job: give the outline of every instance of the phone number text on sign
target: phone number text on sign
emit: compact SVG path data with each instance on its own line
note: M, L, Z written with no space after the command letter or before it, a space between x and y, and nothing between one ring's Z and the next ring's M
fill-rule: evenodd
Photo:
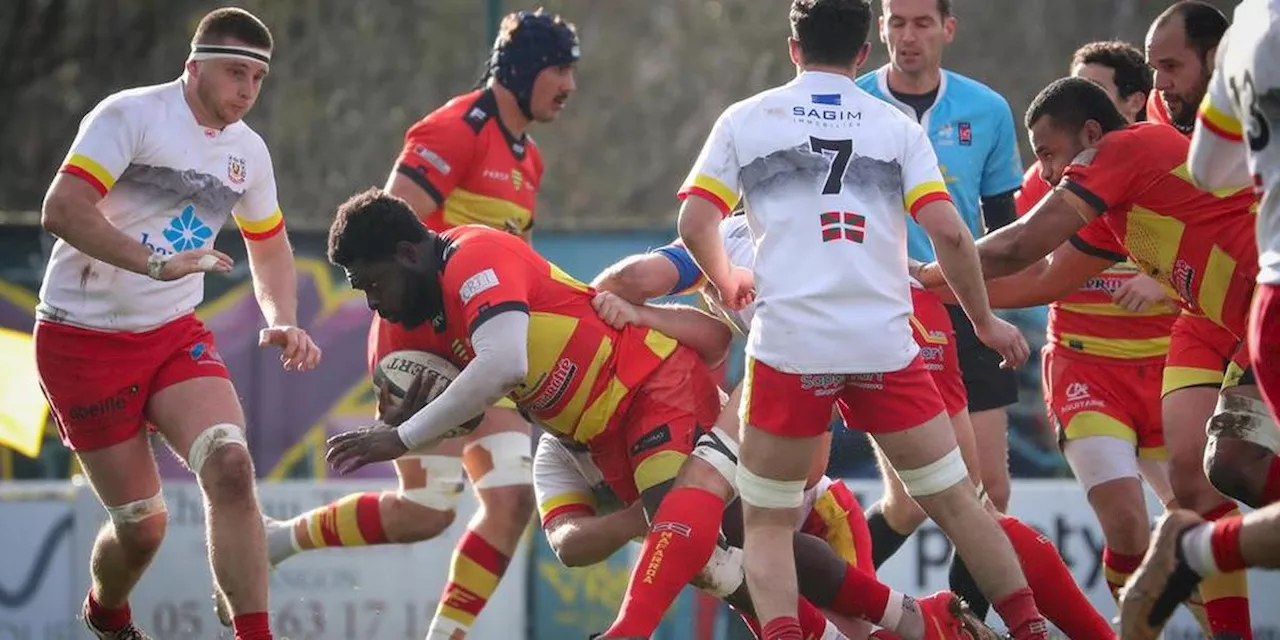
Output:
M316 600L296 600L285 602L275 599L272 606L272 629L275 636L289 640L326 640L342 638L377 638L419 640L425 637L436 603L392 602L377 599L324 602ZM135 612L148 631L159 638L179 640L231 639L233 634L211 618L209 601L156 601L149 612Z

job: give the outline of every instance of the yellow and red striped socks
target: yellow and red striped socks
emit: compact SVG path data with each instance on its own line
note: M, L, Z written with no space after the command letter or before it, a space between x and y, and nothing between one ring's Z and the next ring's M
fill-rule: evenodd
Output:
M1240 513L1234 502L1227 502L1203 515L1204 519L1214 523L1224 521L1221 529L1214 525L1211 538L1214 559L1219 562L1216 571L1204 576L1199 587L1211 629L1216 634L1233 634L1245 640L1253 639L1249 607L1247 573L1243 569L1243 561L1237 562L1239 551L1238 524L1240 520ZM1219 549L1223 550L1223 555L1219 556ZM1233 536L1231 526L1235 527ZM1235 555L1230 554L1233 547Z
M454 551L450 568L449 578L427 634L427 640L452 640L465 637L479 614L495 591L511 559L473 531L466 530Z
M1105 577L1113 599L1119 603L1119 591L1141 564L1144 556L1138 555L1122 554L1114 551L1109 547L1104 547L1102 557Z
M297 550L332 547L345 547L383 544L388 542L379 509L380 493L371 492L350 495L296 517L292 522L293 541Z

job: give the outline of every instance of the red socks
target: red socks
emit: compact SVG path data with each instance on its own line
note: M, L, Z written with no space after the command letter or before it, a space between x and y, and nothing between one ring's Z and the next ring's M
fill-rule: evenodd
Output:
M649 637L659 625L662 618L681 590L707 563L717 543L724 504L719 496L697 487L678 487L670 491L662 501L643 544L640 559L633 570L618 618L604 635Z
M1024 588L1011 593L1002 600L993 604L994 609L1005 623L1011 635L1014 640L1047 640L1047 624L1041 616L1030 588Z
M775 618L764 625L762 640L804 640L804 636L802 632L800 624L796 618L786 617L784 618Z
M256 613L244 614L234 618L232 622L235 636L235 640L272 640L272 635L269 624L269 615L266 611Z
M1219 572L1215 574L1201 573L1204 577L1199 586L1209 624L1215 634L1233 634L1246 640L1252 640L1252 629L1248 595L1247 574L1243 571L1244 563L1239 552L1239 537L1240 513L1234 502L1227 502L1202 515L1205 519L1214 522L1210 543L1213 562Z
M86 616L94 628L104 632L110 632L122 630L132 622L131 611L128 603L117 609L108 609L100 605L95 599L91 589L87 597Z
M1063 562L1059 553L1050 540L1024 523L1006 515L998 521L1015 550L1039 611L1070 638L1114 638L1115 634L1108 623L1095 609L1080 590L1073 576Z
M896 628L896 624L885 624L884 621L893 593L891 589L873 577L859 570L851 565L847 565L843 581L840 588L832 602L830 608L838 614L865 619L881 626Z

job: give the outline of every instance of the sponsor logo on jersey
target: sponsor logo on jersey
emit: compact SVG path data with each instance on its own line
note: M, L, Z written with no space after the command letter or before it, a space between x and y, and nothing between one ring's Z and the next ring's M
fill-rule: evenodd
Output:
M228 180L234 184L244 184L247 175L246 162L244 158L233 156L228 156Z
M817 397L836 395L844 385L846 380L846 376L842 374L802 374L800 378L801 391L811 392Z
M942 346L934 345L920 347L920 354L923 360L934 362L942 362L944 354L944 349Z
M451 167L443 158L433 151L422 145L415 145L413 152L436 169L443 175L449 175L451 171Z
M1068 385L1065 391L1066 398L1069 402L1082 400L1089 397L1090 393L1087 384L1078 382L1073 382Z
M571 384L579 368L577 364L566 358L561 358L555 367L545 379L538 394L527 402L522 403L523 407L530 412L539 412L544 411L554 406L560 401Z
M884 389L884 373L869 373L867 374L858 374L848 376L848 385L867 390L880 390Z
M842 95L837 93L835 94L811 94L811 100L812 104L839 106L842 104Z
M957 123L958 139L960 146L970 146L973 138L971 124L968 122L961 122Z
M862 120L862 112L848 109L835 109L796 105L791 110L793 117L805 119L809 121L837 122L842 123Z
M1186 261L1182 259L1177 259L1174 264L1170 278L1173 288L1183 300L1198 306L1198 302L1192 292L1194 282L1196 275L1196 270Z
M224 360L216 348L212 343L198 342L189 349L189 355L191 359L199 364L209 364L224 365Z
M154 252L165 255L171 255L178 252L201 248L214 238L214 230L195 214L195 205L188 204L181 213L171 219L161 233L168 246L147 232L140 233L140 242Z
M506 181L513 180L513 177L508 172L487 168L482 171L482 176L489 179L505 182Z
M490 289L495 287L499 284L499 280L496 274L492 268L487 268L473 275L463 282L460 288L459 292L463 305L467 304L476 295Z

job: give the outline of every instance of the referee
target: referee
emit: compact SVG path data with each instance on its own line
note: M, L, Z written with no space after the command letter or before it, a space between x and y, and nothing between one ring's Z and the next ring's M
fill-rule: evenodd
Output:
M1021 183L1022 165L1018 155L1013 115L1005 98L980 82L942 68L942 50L954 37L956 26L951 0L881 0L880 34L887 47L890 63L857 79L858 86L918 120L928 134L953 201L976 239L1015 220L1014 196ZM964 311L949 304L980 460L982 482L988 496L1001 512L1007 509L1010 491L1006 407L1017 402L1017 384L1013 371L1000 369L1001 357L980 342ZM911 532L898 532L886 521L879 502L867 512L877 559L896 550ZM985 602L957 556L951 568L951 589L966 598L980 617L986 613ZM936 258L926 233L913 221L909 221L908 254L917 261L932 261Z

